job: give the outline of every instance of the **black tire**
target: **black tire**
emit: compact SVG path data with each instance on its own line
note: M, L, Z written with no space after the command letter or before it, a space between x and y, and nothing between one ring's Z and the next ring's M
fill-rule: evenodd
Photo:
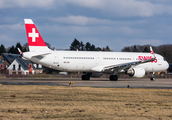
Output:
M151 81L155 81L155 78L153 77L150 78Z
M82 80L90 80L90 76L86 75L82 75L81 79L82 77Z
M118 80L118 76L116 75L110 75L109 80L112 81L117 81Z

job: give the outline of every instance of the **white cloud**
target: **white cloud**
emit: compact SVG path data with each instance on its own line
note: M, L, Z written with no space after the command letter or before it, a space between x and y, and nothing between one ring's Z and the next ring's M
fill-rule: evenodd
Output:
M12 8L19 7L24 8L39 7L43 9L45 8L48 9L46 8L50 8L54 7L54 0L0 0L0 6L1 10L3 8Z
M78 25L95 25L93 26L98 25L114 25L119 23L114 21L103 19L99 19L91 17L79 16L75 16L71 15L67 17L64 17L50 18L51 17L47 18L51 21L59 23L67 24Z
M24 24L20 23L15 24L9 25L10 24L6 25L0 25L0 28L2 32L4 29L7 30L11 29L12 30L24 30Z
M101 8L104 7L104 1L108 2L111 0L106 1L108 0L64 0L68 3L77 4L78 5L87 7L97 9L97 8Z
M73 15L66 17L51 18L49 18L50 20L55 22L69 24L82 25L86 25L88 21L88 18L87 17L79 16L71 16Z
M97 10L102 13L103 13L112 17L119 17L117 16L124 17L131 17L135 16L144 17L150 17L156 15L161 15L165 13L171 15L172 7L172 5L171 5L167 3L171 3L171 1L168 1L162 2L162 0L157 1L159 2L153 2L156 0L151 0L147 1L143 0L0 0L0 9L7 8L17 8L15 7L24 8L31 8L50 9L55 9L62 6L64 7L64 9L69 5L73 5L77 7L79 6L89 8L87 9Z
M23 43L21 44L28 42L24 40L26 40L26 35L25 28L23 23L17 23L15 24L8 24L0 25L0 32L1 30L0 34L0 38L1 44L5 45L5 47L9 47L13 45L15 46L17 42Z
M21 44L28 42L26 41L25 41L19 37L18 38L14 38L14 37L8 34L0 34L0 38L1 44L2 44L7 48L13 46L11 45L15 46L17 42L23 43Z
M87 0L83 1L79 0L65 0L68 2L77 6L78 5L89 8L93 9L97 9L100 10L106 14L112 14L110 15L117 17L115 16L129 17L136 16L145 17L149 17L154 15L166 13L171 14L172 7L170 5L158 4L154 4L148 1L130 0L95 0L93 3L92 0Z

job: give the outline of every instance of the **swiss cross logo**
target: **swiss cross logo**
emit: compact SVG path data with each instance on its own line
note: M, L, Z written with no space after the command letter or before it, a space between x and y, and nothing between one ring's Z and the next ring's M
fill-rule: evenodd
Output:
M32 27L32 33L28 33L30 34L27 36L32 37L32 42L36 42L36 38L40 37L39 36L38 32L37 34L34 27L33 29Z

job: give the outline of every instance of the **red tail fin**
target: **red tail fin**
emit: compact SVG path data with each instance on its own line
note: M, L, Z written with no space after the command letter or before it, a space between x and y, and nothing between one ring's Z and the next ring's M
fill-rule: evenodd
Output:
M31 19L24 19L26 30L26 31L28 42L29 47L30 51L43 51L41 50L45 51L49 50L45 43L36 27Z

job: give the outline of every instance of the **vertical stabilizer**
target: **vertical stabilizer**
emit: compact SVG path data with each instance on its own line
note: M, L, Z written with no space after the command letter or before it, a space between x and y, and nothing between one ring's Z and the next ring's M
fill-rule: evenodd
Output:
M30 52L31 51L50 51L50 50L45 43L36 27L31 19L24 19L26 31L28 42Z

